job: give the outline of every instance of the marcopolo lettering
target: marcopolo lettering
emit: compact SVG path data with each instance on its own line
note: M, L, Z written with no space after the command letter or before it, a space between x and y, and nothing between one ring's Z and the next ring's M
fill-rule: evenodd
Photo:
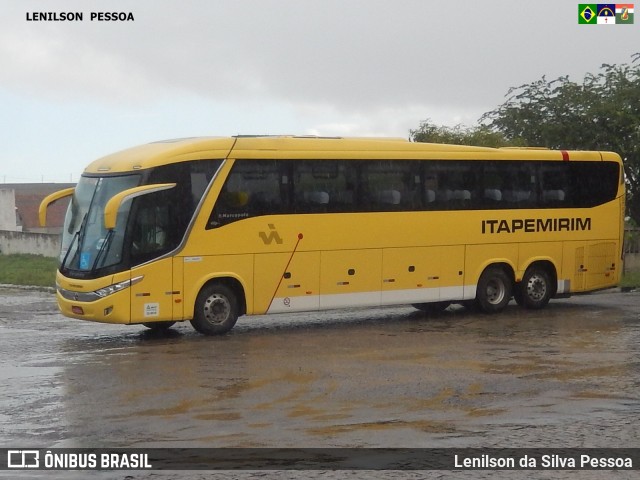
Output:
M532 219L516 219L508 220L492 219L482 220L481 225L481 234L516 233L558 232L567 231L591 231L591 217L584 218L578 217L570 218L562 217L560 218Z

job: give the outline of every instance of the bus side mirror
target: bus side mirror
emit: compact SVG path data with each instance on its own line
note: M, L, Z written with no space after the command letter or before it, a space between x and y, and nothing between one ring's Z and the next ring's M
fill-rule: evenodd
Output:
M53 193L45 197L41 202L39 206L38 214L39 218L39 223L41 227L46 227L46 216L49 205L58 200L65 197L72 195L75 191L75 187L71 187Z
M165 184L155 184L136 187L122 191L109 199L105 206L104 213L104 225L105 229L110 230L114 229L116 225L117 214L122 204L127 201L131 200L136 197L148 194L173 188L176 186L176 183L167 183Z

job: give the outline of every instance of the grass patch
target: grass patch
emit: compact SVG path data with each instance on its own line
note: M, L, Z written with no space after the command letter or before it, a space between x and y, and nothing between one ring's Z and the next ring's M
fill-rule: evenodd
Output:
M41 255L25 254L13 254L11 255L0 255L0 284L24 285L54 287L56 271L58 264L57 258L45 257Z

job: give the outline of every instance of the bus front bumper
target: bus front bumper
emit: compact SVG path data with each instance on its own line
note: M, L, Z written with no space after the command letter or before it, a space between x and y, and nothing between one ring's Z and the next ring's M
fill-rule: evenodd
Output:
M68 317L73 318L104 323L125 324L129 324L131 320L130 315L130 283L124 286L118 285L114 287L113 285L104 289L88 292L81 292L65 289L58 285L56 294L58 306L62 314Z

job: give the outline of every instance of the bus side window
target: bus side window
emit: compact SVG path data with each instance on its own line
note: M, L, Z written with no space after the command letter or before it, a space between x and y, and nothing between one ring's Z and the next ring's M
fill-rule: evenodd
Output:
M476 208L476 204L479 173L475 171L473 162L453 161L436 161L427 163L426 167L424 188L425 188L424 196L427 201L427 210L463 210ZM433 203L429 200L433 198Z
M530 162L496 161L484 163L482 189L483 187L483 207L492 209L501 208L530 208L535 198L535 177L533 168Z
M411 161L395 161L384 160L364 162L362 177L366 190L364 197L367 206L366 210L373 211L407 211L420 210L422 206L422 200L420 192L420 177L419 162Z
M280 184L281 178L278 162L271 160L236 160L234 167L227 178L209 219L207 228L215 228L244 219L256 216L284 213L284 206Z
M356 197L355 168L355 162L348 162L336 160L304 160L294 163L293 184L293 201L292 210L296 213L324 213L328 212L339 213L354 211L354 205Z
M615 179L619 178L620 172L618 164L614 162L569 162L572 182L571 189L575 207L593 207L611 201L616 197L618 190L618 186Z
M549 163L540 166L540 185L541 195L539 199L539 205L542 207L567 207L571 205L571 199L569 195L569 191L568 164L564 163Z

